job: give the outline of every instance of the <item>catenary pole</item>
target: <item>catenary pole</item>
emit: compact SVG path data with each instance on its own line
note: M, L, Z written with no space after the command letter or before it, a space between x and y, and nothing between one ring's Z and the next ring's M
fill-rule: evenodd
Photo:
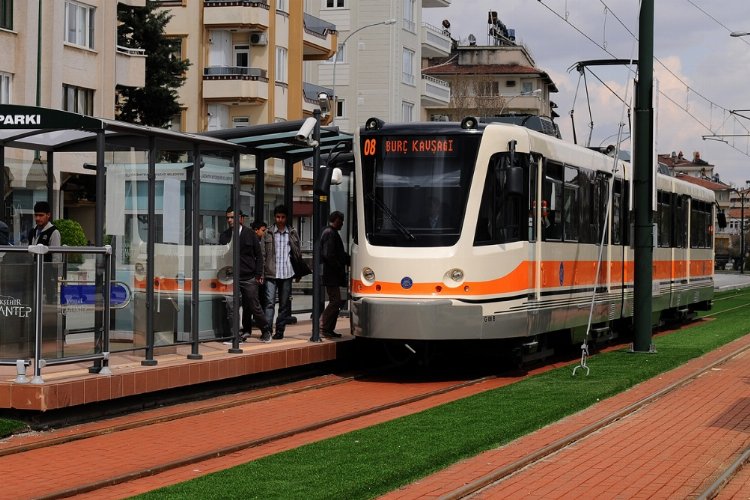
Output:
M639 18L639 48L635 119L636 124L634 146L635 153L634 174L635 229L634 233L634 333L633 352L652 352L652 301L653 223L652 203L653 197L653 159L653 50L654 0L642 0Z

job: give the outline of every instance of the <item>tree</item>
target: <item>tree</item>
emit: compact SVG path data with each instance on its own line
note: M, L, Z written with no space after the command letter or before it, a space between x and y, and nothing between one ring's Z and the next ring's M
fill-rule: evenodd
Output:
M169 38L164 35L164 29L172 16L168 11L158 9L158 2L148 0L145 7L131 7L122 3L118 3L118 45L130 48L141 48L145 50L146 58L146 69L145 86L141 88L118 86L118 99L116 116L118 120L150 126L166 127L174 115L180 113L177 89L182 86L186 78L185 73L190 65L189 60L181 60L179 56L180 40L175 38Z

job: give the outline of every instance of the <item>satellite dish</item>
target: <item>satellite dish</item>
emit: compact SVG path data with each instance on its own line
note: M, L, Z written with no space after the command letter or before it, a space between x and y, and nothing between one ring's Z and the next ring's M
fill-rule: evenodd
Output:
M468 39L470 45L472 46L476 45L476 38L473 34L469 34Z
M444 19L442 22L442 26L446 29L449 29L450 27L450 23L448 19Z

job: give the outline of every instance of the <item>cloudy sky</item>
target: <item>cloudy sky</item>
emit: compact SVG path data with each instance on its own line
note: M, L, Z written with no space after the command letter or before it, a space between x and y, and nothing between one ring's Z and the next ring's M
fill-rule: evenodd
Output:
M742 186L750 179L750 138L727 135L750 135L750 120L729 112L733 109L750 118L750 37L729 37L732 31L750 32L750 0L657 0L655 8L654 76L658 80L657 125L657 145L659 153L681 152L690 159L695 151L714 166L722 181ZM515 29L516 40L528 48L538 68L549 73L560 92L551 97L557 105L558 120L564 139L573 141L570 112L573 107L578 143L588 140L590 120L594 123L590 143L595 146L613 143L624 115L621 98L633 103L632 76L625 67L595 67L586 76L589 98L577 71L568 69L578 61L609 58L638 59L638 16L641 2L634 0L452 0L451 7L423 9L423 21L440 27L443 19L450 20L452 37L465 43L469 34L475 35L478 45L487 44L487 13L493 10L507 27ZM706 135L726 137L703 140ZM623 144L624 149L631 149L629 141ZM589 101L592 115L589 119Z

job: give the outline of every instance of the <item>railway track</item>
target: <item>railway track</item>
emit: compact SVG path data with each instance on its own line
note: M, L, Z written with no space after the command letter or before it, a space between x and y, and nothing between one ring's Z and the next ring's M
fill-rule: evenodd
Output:
M282 425L274 432L269 428L237 435L229 440L219 427L205 437L198 451L194 445L188 452L179 438L174 441L175 452L143 460L140 467L124 467L117 473L105 473L107 456L101 458L101 474L86 472L75 485L63 488L39 486L38 490L27 493L34 498L66 498L99 490L253 448L280 442L291 437L331 428L365 417L374 417L430 399L466 390L497 378L493 375L467 380L416 384L409 388L405 384L355 375L340 377L328 375L305 382L295 383L288 387L257 391L246 395L223 398L218 402L202 402L151 411L147 414L116 418L106 424L86 424L26 438L25 442L5 446L0 449L0 468L6 471L3 483L14 482L13 471L18 471L15 480L22 480L25 474L17 465L35 460L35 454L46 453L62 454L84 460L108 447L108 443L124 439L133 443L145 443L169 427L201 429L225 418L262 418L263 408L275 407L270 413L307 406L314 400L325 406L326 401L346 399L353 403L345 410L330 406L328 411L318 411L314 417ZM370 397L362 392L362 384L381 391L381 397ZM58 464L56 473L65 475L67 464ZM123 463L133 462L127 456L111 457ZM143 454L135 454L139 462ZM357 392L360 399L352 401Z
M680 388L738 356L750 350L750 346L744 346L723 356L707 365L685 375L667 386L644 397L630 404L531 453L522 458L474 479L470 482L440 496L441 500L455 500L467 498L475 498L494 497L493 489L498 487L511 476L525 469L541 463L566 448L573 446L596 433L605 429L616 422L626 418L648 405ZM736 457L735 461L720 474L716 481L703 491L698 498L705 500L717 497L721 490L750 458L750 449L747 449Z

